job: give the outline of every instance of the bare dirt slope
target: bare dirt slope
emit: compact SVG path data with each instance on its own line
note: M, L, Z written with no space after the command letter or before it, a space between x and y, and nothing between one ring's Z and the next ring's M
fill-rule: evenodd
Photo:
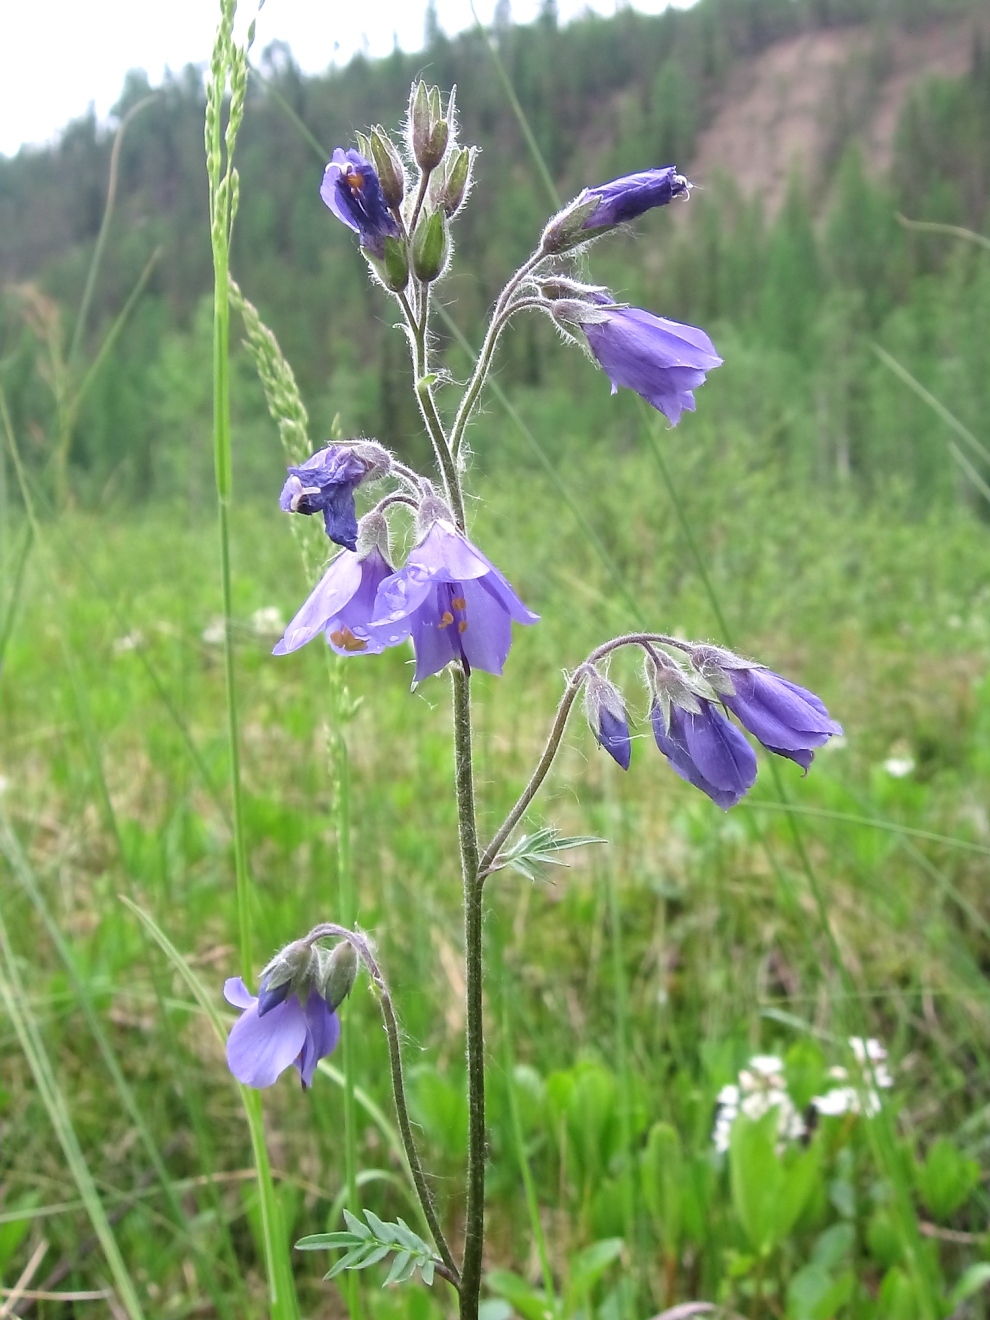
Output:
M792 171L800 171L815 193L826 185L837 156L852 136L860 142L871 167L884 172L890 165L898 117L914 83L928 75L960 76L969 68L976 25L987 31L990 14L934 24L921 31L878 33L875 28L859 26L818 31L781 41L735 69L719 94L713 116L700 136L690 172L699 185L723 172L733 177L748 196L761 193L770 214L780 206Z

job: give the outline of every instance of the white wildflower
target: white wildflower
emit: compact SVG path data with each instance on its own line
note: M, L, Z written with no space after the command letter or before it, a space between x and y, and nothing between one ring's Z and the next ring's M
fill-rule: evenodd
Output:
M252 615L251 624L253 632L258 636L279 638L285 631L285 624L279 609L273 605L257 609Z
M225 622L222 616L215 616L204 630L202 634L202 641L208 645L218 646L224 644L226 632Z
M134 630L126 635L114 640L112 646L115 655L121 655L136 650L144 645L144 635L138 630Z

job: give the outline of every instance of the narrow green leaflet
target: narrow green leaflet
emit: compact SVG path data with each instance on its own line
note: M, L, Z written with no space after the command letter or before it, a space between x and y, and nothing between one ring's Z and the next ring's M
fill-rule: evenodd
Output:
M432 1285L438 1263L431 1247L414 1233L401 1218L394 1222L385 1222L369 1210L362 1211L365 1223L345 1209L344 1216L347 1230L313 1235L302 1238L295 1244L297 1250L343 1250L344 1254L337 1259L324 1277L329 1280L347 1270L366 1269L394 1253L394 1258L383 1286L406 1281L418 1270L425 1284Z
M540 878L540 866L544 864L567 865L564 861L554 854L591 844L606 843L605 839L594 836L561 836L556 828L551 826L540 829L532 834L523 836L507 850L499 853L491 867L491 872L510 867L532 880Z

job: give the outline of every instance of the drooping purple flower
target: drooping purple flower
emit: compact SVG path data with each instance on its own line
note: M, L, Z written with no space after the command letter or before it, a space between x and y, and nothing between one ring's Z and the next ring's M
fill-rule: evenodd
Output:
M815 749L824 745L830 737L842 734L842 727L831 718L824 704L817 695L762 666L746 660L720 648L706 646L693 648L692 659L702 676L715 688L724 704L768 751L795 761L807 772L812 762Z
M585 680L585 710L589 725L598 743L616 762L624 770L628 770L631 759L631 740L628 718L621 694L614 684L592 667Z
M755 782L757 771L756 755L744 736L720 711L715 703L699 697L695 703L699 708L696 713L676 704L668 705L665 715L664 705L656 701L651 712L651 720L657 745L678 775L703 791L723 810L733 806L745 795Z
M259 1011L259 999L249 993L240 976L225 981L224 995L228 1002L243 1011L231 1030L227 1043L227 1060L231 1073L245 1085L261 1089L272 1085L283 1071L292 1064L298 1069L304 1089L311 1085L318 1061L332 1053L339 1041L340 1026L337 1014L329 1009L325 1000L317 991L311 990L304 1005L294 994L288 994L279 1002L268 1002L264 1012Z
M385 468L380 455L389 460L386 451L372 441L359 441L359 449L331 443L315 453L301 465L288 467L288 477L279 496L282 511L307 515L323 513L327 536L335 543L353 551L356 545L357 523L354 496L355 489L376 470Z
M705 382L706 372L722 363L708 335L700 329L656 316L642 309L615 305L599 305L580 323L592 352L612 382L613 395L621 385L637 392L676 425L683 411L695 411L693 391Z
M347 549L336 556L286 629L282 639L274 646L273 655L285 655L297 650L323 631L331 648L340 655L379 654L389 644L381 632L370 628L378 587L395 572L377 545L373 545L363 557Z
M411 634L416 656L415 683L441 671L447 664L458 660L469 674L473 668L500 675L511 644L511 621L528 625L537 622L539 617L526 607L498 569L454 525L445 509L443 515L430 522L425 533L410 552L404 567L380 584L371 631L383 637L385 646L399 643Z
M399 237L399 226L389 211L379 178L372 164L356 150L337 147L324 173L320 191L322 200L341 221L359 235L362 246L380 260L384 257L386 237Z
M582 228L586 230L609 228L634 220L649 210L667 204L675 198L689 196L690 184L672 165L629 174L586 190L582 197L599 199L597 207L583 223Z

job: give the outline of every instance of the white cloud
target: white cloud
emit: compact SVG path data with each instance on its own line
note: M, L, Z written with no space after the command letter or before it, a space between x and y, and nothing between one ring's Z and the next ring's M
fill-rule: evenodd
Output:
M167 67L177 72L187 64L207 61L220 8L213 0L36 0L32 4L10 0L4 5L3 40L0 44L0 154L14 154L22 144L48 142L69 120L85 113L91 104L102 121L119 96L127 70L144 69L153 85L159 83ZM303 71L318 72L363 50L373 57L389 53L396 39L404 50L417 50L422 43L424 3L390 0L268 0L258 18L257 49L276 39L286 41ZM470 0L436 0L440 27L450 35L473 24ZM619 0L559 0L560 20L567 21L589 8L604 14L613 13ZM520 22L531 21L538 9L538 0L512 0L513 17ZM669 0L636 0L635 9L658 13ZM478 0L479 15L486 23L491 17L495 0ZM242 15L254 7L241 3Z

